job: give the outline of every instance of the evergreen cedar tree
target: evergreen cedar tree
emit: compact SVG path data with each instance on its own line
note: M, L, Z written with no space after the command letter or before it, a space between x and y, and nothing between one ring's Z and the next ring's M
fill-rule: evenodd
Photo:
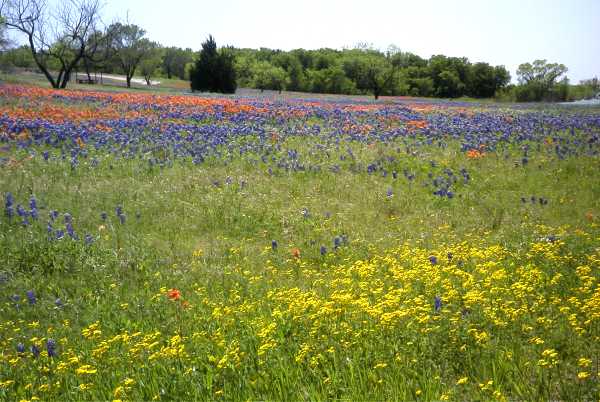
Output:
M192 91L230 93L234 93L237 87L234 66L234 58L232 54L225 49L218 51L216 43L212 35L202 45L202 49L198 58L190 74L191 84Z

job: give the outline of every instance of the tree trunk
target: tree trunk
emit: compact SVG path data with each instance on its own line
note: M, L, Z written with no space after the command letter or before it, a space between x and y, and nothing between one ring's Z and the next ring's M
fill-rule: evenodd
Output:
M126 82L127 88L130 88L131 86L131 78L132 78L128 73L126 76Z
M42 72L53 88L58 88L58 82L54 80L52 76L49 72L47 68L39 61L38 56L35 50L35 47L33 43L33 36L29 34L29 38L30 48L31 49L33 58L37 66Z
M90 69L89 62L87 58L84 58L84 65L88 80L88 82L91 82L92 80L90 73Z

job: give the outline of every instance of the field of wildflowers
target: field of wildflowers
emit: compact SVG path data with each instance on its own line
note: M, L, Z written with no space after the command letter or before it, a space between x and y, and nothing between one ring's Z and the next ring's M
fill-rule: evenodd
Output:
M131 92L54 91L34 86L0 85L0 400L331 400L597 400L600 390L600 109L563 109L547 106L504 106L394 98L376 102L337 97L309 99L154 95Z

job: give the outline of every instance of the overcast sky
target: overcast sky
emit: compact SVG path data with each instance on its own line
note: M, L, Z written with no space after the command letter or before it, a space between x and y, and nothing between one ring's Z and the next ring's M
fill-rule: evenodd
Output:
M572 82L600 75L600 0L333 0L170 0L157 2L146 0L106 0L103 13L105 21L126 19L145 28L149 38L168 46L188 47L197 50L210 33L214 36L219 46L226 45L253 48L264 47L288 50L296 48L315 49L325 47L335 48L352 47L360 42L366 42L384 50L391 44L426 58L434 54L468 57L473 62L484 61L494 65L504 65L510 70L514 80L517 66L521 63L541 59L565 64L569 69L568 75Z

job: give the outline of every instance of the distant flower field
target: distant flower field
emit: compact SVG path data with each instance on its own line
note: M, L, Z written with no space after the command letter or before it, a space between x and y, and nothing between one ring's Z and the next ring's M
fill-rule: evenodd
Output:
M390 97L378 102L339 97L197 97L125 92L66 91L2 84L0 96L0 400L87 401L194 400L597 400L600 390L600 109L465 103Z

